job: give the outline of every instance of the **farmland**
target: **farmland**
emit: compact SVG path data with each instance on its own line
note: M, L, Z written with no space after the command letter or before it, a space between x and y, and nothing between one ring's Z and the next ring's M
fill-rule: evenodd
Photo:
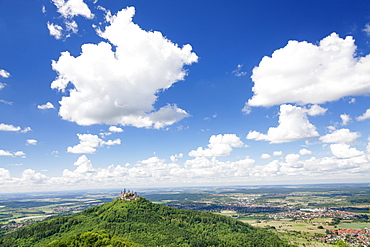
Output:
M343 184L339 185L317 185L283 186L235 187L174 188L152 189L135 189L138 194L156 203L177 208L189 209L201 211L207 211L228 216L250 224L254 226L265 228L278 233L281 237L301 246L330 246L324 242L329 242L328 232L332 230L347 229L363 229L370 228L369 214L370 198L370 186L366 184ZM120 189L114 190L88 191L57 192L26 194L6 194L0 195L0 221L1 231L4 232L54 216L79 212L85 209L111 201L118 196Z

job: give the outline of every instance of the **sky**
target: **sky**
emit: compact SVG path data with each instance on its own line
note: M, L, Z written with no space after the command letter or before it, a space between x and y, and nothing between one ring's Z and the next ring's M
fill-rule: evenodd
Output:
M311 0L261 1L190 0L186 1L104 0L0 0L0 193L111 188L144 188L165 187L306 184L339 183L364 183L370 181L370 5L367 0L315 1Z

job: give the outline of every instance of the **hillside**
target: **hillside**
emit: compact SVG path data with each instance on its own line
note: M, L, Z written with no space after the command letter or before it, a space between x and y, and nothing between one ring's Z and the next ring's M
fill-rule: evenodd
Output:
M230 218L211 213L177 209L152 203L144 198L138 198L137 200L129 201L116 199L109 203L88 209L80 213L55 218L28 226L0 237L0 246L61 246L180 246L277 246L289 246L272 233L264 229L260 229Z

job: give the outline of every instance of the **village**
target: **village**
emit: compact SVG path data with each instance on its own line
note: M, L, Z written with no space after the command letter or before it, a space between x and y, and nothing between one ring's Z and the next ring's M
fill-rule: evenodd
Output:
M322 241L322 242L331 244L338 243L338 241L341 241L350 246L363 246L365 247L370 246L370 228L364 228L363 230L357 229L330 229L326 230L326 236L321 238L317 238L317 240Z
M337 210L329 209L301 209L297 210L291 210L283 212L268 214L267 217L275 219L289 218L294 219L304 219L325 218L336 218L347 219L362 218L366 217L366 216L350 212Z

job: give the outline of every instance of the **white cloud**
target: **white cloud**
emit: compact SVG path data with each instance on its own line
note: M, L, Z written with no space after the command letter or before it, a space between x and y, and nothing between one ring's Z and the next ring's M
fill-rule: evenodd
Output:
M367 152L370 153L370 135L367 140L368 140L368 144L366 148Z
M36 145L37 144L37 140L33 139L28 139L27 142L27 144L32 145Z
M362 95L370 93L370 71L367 69L370 65L370 56L360 57L356 54L356 46L352 37L348 36L344 39L340 38L336 33L332 34L320 41L318 45L312 44L304 41L300 42L292 40L284 47L275 51L271 57L264 57L258 67L253 68L253 73L251 77L254 82L253 90L254 94L247 104L250 106L264 106L266 107L286 103L311 104L319 104L327 102L334 101L346 96Z
M370 35L370 24L368 24L370 23L366 24L364 29L363 30L369 37Z
M7 85L5 83L1 83L0 81L0 90L1 90Z
M33 130L29 127L27 127L22 130L21 131L22 133L26 133L30 131L31 131Z
M119 133L125 131L123 129L115 126L110 126L109 129L110 132L114 132Z
M0 103L3 103L8 105L12 105L13 103L14 102L10 102L5 100L0 99ZM1 82L0 84L0 90L1 88Z
M84 18L92 19L94 16L91 12L87 5L82 1L84 0L52 0L58 10L57 11L65 18L72 18L79 15L86 17Z
M240 64L236 66L238 67L233 71L232 70L232 74L233 74L238 77L244 76L248 73L246 72L241 71L243 66L244 65Z
M286 155L285 159L287 163L292 164L296 164L300 157L300 155L298 154L289 154L287 155Z
M25 157L26 154L22 151L17 151L12 154L15 156L20 156Z
M12 156L13 154L11 152L3 150L0 150L0 156Z
M22 130L21 127L17 126L15 126L7 124L0 123L0 131L12 131L16 132L17 131L22 131L20 132L25 133L32 130L31 129L30 127L27 127Z
M268 154L262 154L261 157L263 159L269 159L272 157Z
M281 151L274 151L273 154L273 156L280 156L284 153Z
M40 173L36 173L35 170L29 169L27 169L23 171L22 176L20 180L23 183L31 184L36 183L36 184L41 183L49 179L48 178L46 175Z
M311 116L324 115L326 113L327 109L322 107L318 105L313 105L308 109L306 110L307 114Z
M4 70L5 69L0 69L0 76L6 78L10 77L10 73Z
M42 13L46 13L46 7L44 6L42 6L42 10L41 8Z
M67 148L67 152L72 153L86 153L91 154L95 153L97 147L101 147L107 145L109 145L108 146L121 144L121 140L120 139L112 140L105 141L101 139L96 135L88 134L77 134L78 137L80 141L80 143L75 146Z
M348 129L338 129L340 130L335 130L333 133L329 134L326 135L319 138L323 143L353 143L359 136L360 138L360 133L356 132L352 132Z
M55 108L53 104L49 102L45 103L47 104L42 105L38 105L37 108L40 109L54 109Z
M356 118L358 122L359 121L362 121L370 118L370 109L367 109L365 113L362 115Z
M53 150L51 154L55 157L59 157L59 151L55 150L54 152Z
M341 114L343 115L340 115L340 117L342 120L342 125L347 125L351 120L351 119L350 115L345 114Z
M11 178L10 171L4 168L0 168L0 184L4 182L6 181L4 180L10 180Z
M21 129L21 127L17 126L10 125L1 123L0 126L0 130L3 131L20 131Z
M182 158L183 154L173 155L170 162L155 156L139 161L135 164L115 165L94 168L91 160L84 155L80 156L74 164L77 168L73 170L65 169L61 175L56 177L49 177L30 169L26 169L20 178L10 176L10 171L0 167L0 180L1 188L10 188L14 191L21 190L56 190L71 188L109 188L121 186L122 180L134 187L155 185L174 186L181 184L195 185L218 184L220 180L233 184L249 183L265 181L297 181L303 177L308 180L324 181L341 178L352 179L366 179L370 166L369 158L364 153L346 144L332 144L330 147L334 156L319 158L311 157L304 161L299 154L287 154L284 160L274 160L264 165L255 165L255 160L247 157L233 162L229 161L225 162L219 160L215 157L208 158L201 156L189 160L185 160L183 164L179 164L177 158ZM35 184L39 186L30 186Z
M11 151L0 150L0 156L10 156L14 157L19 156L25 157L26 154L22 151L10 152Z
M270 127L266 135L256 131L250 131L247 136L247 139L259 140L270 141L270 143L279 143L288 142L310 138L317 137L319 136L315 126L310 123L306 116L307 109L295 106L289 105L280 105L279 122L279 127Z
M312 151L305 149L301 149L299 152L299 154L303 156L307 155L311 155L314 153Z
M75 35L78 31L78 23L77 25L76 21L65 21L67 32L75 33Z
M189 152L189 156L198 157L202 156L206 157L229 156L233 149L233 147L243 147L244 145L240 138L238 137L234 134L228 134L220 135L222 134L218 135L213 135L211 136L209 141L208 148L204 150L201 146L197 150L193 150Z
M331 151L335 157L342 159L346 158L350 158L360 156L365 154L363 152L358 150L355 148L350 148L350 145L342 143L338 144L331 144L330 147Z
M183 154L181 152L180 154L172 155L170 157L171 162L174 163L178 162L178 159L183 158Z
M95 171L95 170L92 166L92 164L90 160L84 155L83 155L78 158L78 160L73 164L78 167L76 169L74 172L77 173L89 173Z
M156 111L153 105L157 101L158 93L167 89L176 82L184 79L187 73L183 68L184 65L189 65L197 61L197 55L191 51L191 45L186 45L180 48L164 37L157 31L145 31L131 21L135 11L133 6L118 12L115 16L106 19L109 24L104 31L98 29L97 34L108 41L97 44L83 44L80 56L76 57L71 56L69 52L63 52L58 61L52 61L52 68L58 73L58 78L50 85L54 89L65 91L69 83L75 87L69 91L69 96L62 97L59 114L63 119L75 122L80 125L105 124L131 125L137 127L150 127L159 128L175 123L190 114L174 105L167 105ZM116 48L113 52L112 44Z
M63 28L60 26L56 24L50 23L48 21L47 25L48 31L49 29L49 34L52 36L56 39L57 39L57 40L62 38L63 34Z

